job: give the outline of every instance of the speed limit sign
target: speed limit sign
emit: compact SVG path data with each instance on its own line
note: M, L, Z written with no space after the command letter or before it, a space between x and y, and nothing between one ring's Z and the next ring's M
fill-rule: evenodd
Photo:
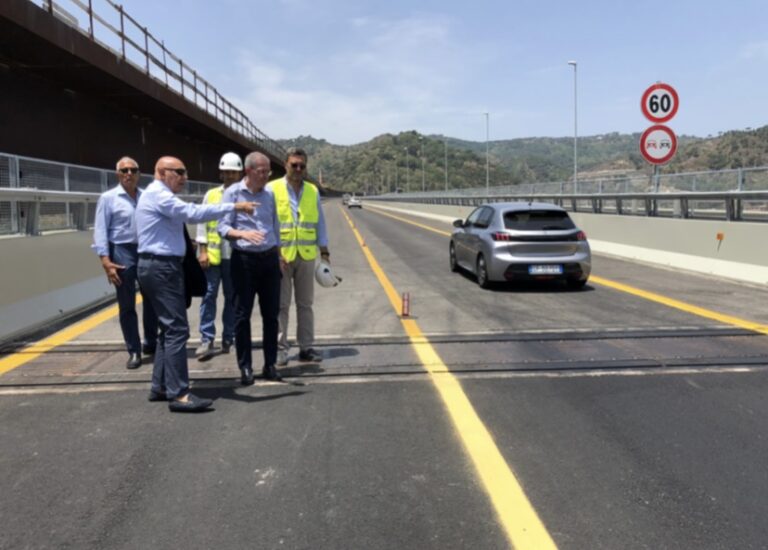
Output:
M672 86L662 83L656 83L648 88L643 94L641 101L641 108L644 115L647 119L654 123L663 123L668 121L674 117L679 107L679 100L677 92Z

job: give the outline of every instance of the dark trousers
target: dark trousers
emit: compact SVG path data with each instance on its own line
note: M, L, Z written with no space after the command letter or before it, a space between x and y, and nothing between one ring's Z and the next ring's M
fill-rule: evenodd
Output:
M121 329L128 353L141 353L141 342L138 325L138 317L136 311L136 290L138 253L136 244L120 244L110 243L110 259L115 263L126 267L118 273L122 283L115 288L119 307L119 318ZM143 307L143 315L144 345L150 348L156 348L158 326L157 317L151 305L142 291Z
M251 317L254 305L255 295L258 295L260 312L262 320L262 344L264 356L264 366L275 365L277 358L278 321L281 273L279 263L279 258L276 248L264 253L250 253L233 250L231 261L231 273L234 287L235 301L235 343L238 366L241 370L252 367Z
M189 378L187 361L186 344L189 337L189 327L186 312L184 273L181 258L155 256L151 258L140 257L138 264L138 279L146 297L156 312L160 330L154 360L154 366L152 378L152 390L156 392L165 391L170 399L189 393Z

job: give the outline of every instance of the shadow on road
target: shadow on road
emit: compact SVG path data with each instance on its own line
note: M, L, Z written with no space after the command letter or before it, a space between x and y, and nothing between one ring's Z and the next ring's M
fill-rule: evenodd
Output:
M236 387L210 388L197 388L193 391L198 396L214 400L214 402L220 399L223 399L248 403L254 403L270 401L290 397L299 397L308 392L304 391L295 390L278 393L274 393L263 395L251 395L247 393L240 393L236 390L240 389L240 386Z

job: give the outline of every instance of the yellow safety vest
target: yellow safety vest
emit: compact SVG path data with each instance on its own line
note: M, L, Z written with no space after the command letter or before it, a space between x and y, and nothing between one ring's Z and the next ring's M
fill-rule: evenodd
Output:
M296 258L297 254L304 260L312 260L316 258L318 253L317 240L317 228L319 219L318 200L318 189L312 184L304 180L302 195L298 207L298 221L294 217L287 188L288 184L284 178L270 183L275 198L277 214L280 227L281 251L286 261L291 262Z
M221 248L222 240L217 230L218 221L214 220L206 223L207 243L207 254L210 265L221 265ZM207 204L219 204L222 200L224 187L222 186L210 190L207 194Z

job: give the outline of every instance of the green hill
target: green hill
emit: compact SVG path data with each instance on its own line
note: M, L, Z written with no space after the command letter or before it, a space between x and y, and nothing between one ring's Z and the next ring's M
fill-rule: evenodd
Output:
M466 141L437 135L423 136L413 130L396 135L384 134L364 143L348 146L334 145L324 140L306 136L280 141L283 146L299 146L306 149L310 157L310 170L315 179L322 179L324 184L341 191L376 193L399 189L414 191L426 190L445 189L447 152L448 188L483 187L486 181L486 143ZM573 138L523 138L489 142L490 186L537 182L570 180L573 173ZM674 160L663 168L664 172L693 171L768 165L768 125L754 130L728 132L716 137L701 138L690 136L679 136L678 152ZM650 173L653 169L641 156L638 149L639 134L610 134L580 137L578 141L579 178L586 178L602 174Z

